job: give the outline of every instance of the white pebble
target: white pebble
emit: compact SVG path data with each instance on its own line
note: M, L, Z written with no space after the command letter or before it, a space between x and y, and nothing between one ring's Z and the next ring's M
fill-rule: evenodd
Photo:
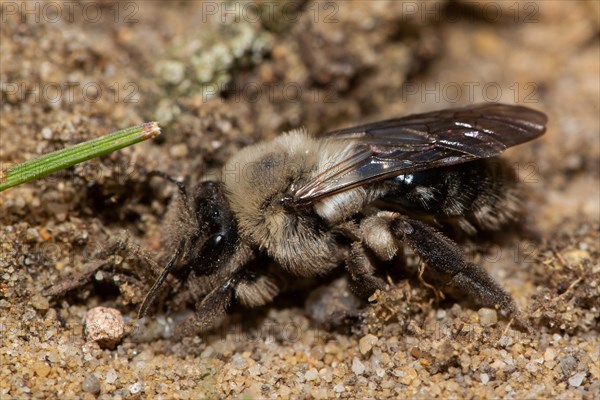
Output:
M129 391L131 394L135 394L139 393L142 389L142 383L139 381L129 386Z
M233 355L232 362L232 366L236 369L240 370L245 368L247 365L247 361L241 354L237 353Z
M118 378L118 375L114 368L110 368L107 373L106 376L106 382L110 384L114 383Z
M83 391L88 392L93 394L97 394L101 392L101 387L100 383L98 379L94 374L90 374L85 377L83 381L82 387Z
M377 337L371 334L367 334L359 340L359 348L360 352L364 355L367 354L378 341Z
M45 127L41 130L41 134L43 138L47 140L51 139L53 134L51 129L47 127Z
M248 374L251 376L256 376L260 375L260 369L261 367L259 363L255 364L249 368L248 369Z
M319 371L322 379L327 382L332 382L333 378L333 375L331 370L326 368L324 368Z
M490 379L488 374L487 373L483 373L481 374L480 375L480 379L483 384L487 384L488 383Z
M207 346L205 350L203 350L200 356L205 359L212 358L215 353L215 351L213 347L211 346Z
M555 344L557 344L561 341L562 337L562 336L556 333L552 335L552 337Z
M216 123L217 127L224 133L228 133L231 130L232 126L231 122L227 120L220 120L216 121Z
M343 385L339 384L337 385L335 385L334 388L333 388L336 393L340 393L345 391L345 387Z
M112 347L120 341L124 334L125 324L120 311L113 308L103 307L95 307L88 312L85 318L85 336L88 341L95 341L103 347Z
M538 363L534 361L529 361L525 366L525 367L527 371L532 373L533 374L537 373L538 369Z
M582 383L586 375L586 373L584 372L580 372L576 374L569 378L568 382L570 386L577 387L581 386Z
M555 359L556 357L556 352L553 348L549 347L545 350L544 355L544 359L547 361L551 361Z
M365 367L364 365L358 358L354 357L352 363L352 372L356 374L356 375L360 375L364 373L365 371Z
M492 326L496 324L498 320L497 311L493 309L487 308L481 308L478 312L481 326Z
M305 373L304 377L306 381L314 381L318 376L318 371L315 369L317 368L311 368Z
M497 343L501 346L504 347L508 347L513 345L514 343L514 341L512 337L511 336L507 336L505 335L500 338Z

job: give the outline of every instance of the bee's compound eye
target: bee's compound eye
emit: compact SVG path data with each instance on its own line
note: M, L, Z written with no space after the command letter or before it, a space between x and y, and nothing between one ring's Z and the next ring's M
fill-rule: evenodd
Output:
M197 272L201 274L212 273L218 265L219 261L225 253L227 251L228 243L231 244L231 242L225 234L220 233L210 236L204 243L201 249L200 248L195 258L198 261L193 263Z
M200 184L205 188L207 188L211 189L217 186L217 182L213 181L205 181Z
M217 247L222 243L226 236L219 234L211 237L209 240L211 243L213 247Z

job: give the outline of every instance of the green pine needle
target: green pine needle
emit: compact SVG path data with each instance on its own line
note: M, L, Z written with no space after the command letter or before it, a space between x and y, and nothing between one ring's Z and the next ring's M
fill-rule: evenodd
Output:
M24 162L24 163L0 170L0 192L11 187L43 177L47 175L67 168L77 164L118 150L148 139L154 138L160 134L160 128L156 122L149 122L144 124L108 134L104 136L44 155L36 159Z

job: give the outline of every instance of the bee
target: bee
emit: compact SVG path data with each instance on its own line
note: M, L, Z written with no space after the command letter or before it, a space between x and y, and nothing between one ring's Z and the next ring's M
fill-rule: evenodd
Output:
M378 265L398 257L403 246L409 246L433 273L444 277L447 284L469 295L481 306L495 307L518 319L519 311L514 300L484 269L468 260L458 245L434 226L445 223L454 224L469 235L485 230L496 231L520 216L519 195L511 170L496 157L506 149L536 138L545 132L546 117L543 113L521 106L490 103L384 120L313 136L302 130L292 130L272 140L243 148L226 162L220 172L220 179L202 181L190 190L182 183L164 174L160 175L177 185L181 204L176 219L177 233L172 239L174 252L142 303L138 316L143 319L169 274L179 271L193 292L196 313L178 327L178 335L190 335L214 327L234 300L249 308L270 303L280 292L279 274L295 277L322 277L342 268L346 269L353 292L364 298L388 287ZM257 265L255 260L267 256L275 265Z

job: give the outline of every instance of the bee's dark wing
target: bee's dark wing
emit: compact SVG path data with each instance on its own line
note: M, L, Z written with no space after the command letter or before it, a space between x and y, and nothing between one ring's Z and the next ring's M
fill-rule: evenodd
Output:
M547 117L542 113L525 107L501 104L484 104L465 108L450 109L386 120L331 132L324 134L324 140L355 142L355 151L334 165L320 172L295 192L295 199L299 202L310 202L325 196L378 180L386 179L391 177L498 155L507 148L534 139L544 133Z

